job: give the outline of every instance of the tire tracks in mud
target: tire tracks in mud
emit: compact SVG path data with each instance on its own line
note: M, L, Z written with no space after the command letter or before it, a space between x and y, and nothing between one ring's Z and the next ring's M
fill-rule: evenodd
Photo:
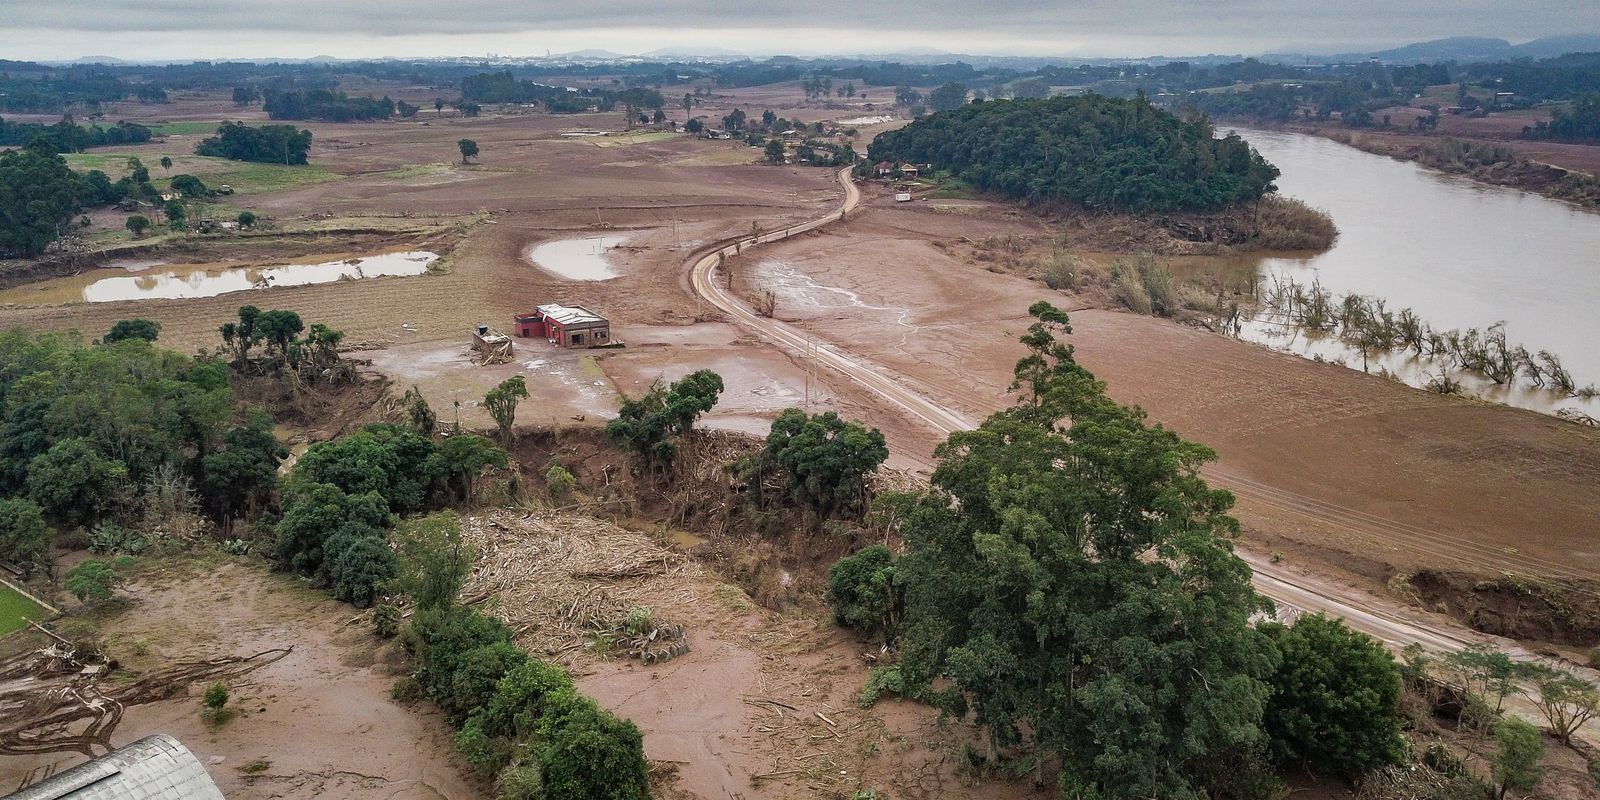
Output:
M817 230L845 218L860 205L861 196L847 168L837 174L845 195L839 208L821 217L775 231L723 240L693 253L686 262L691 290L702 300L728 316L732 321L794 356L820 362L942 435L976 427L968 418L929 399L942 392L972 403L976 394L956 386L940 391L813 337L777 319L761 316L733 296L716 281L720 260L747 252L749 248ZM1346 619L1349 624L1397 648L1416 643L1433 652L1453 652L1479 641L1490 641L1521 659L1539 658L1510 641L1428 621L1406 619L1381 607L1365 592L1316 576L1297 574L1245 550L1238 553L1252 569L1255 589L1281 606L1305 613L1323 612ZM1507 551L1281 489L1222 468L1206 469L1207 477L1245 499L1378 542L1391 542L1397 537L1439 549L1429 551L1442 556L1448 548L1471 553L1479 566L1482 562L1569 579L1596 577L1564 565Z

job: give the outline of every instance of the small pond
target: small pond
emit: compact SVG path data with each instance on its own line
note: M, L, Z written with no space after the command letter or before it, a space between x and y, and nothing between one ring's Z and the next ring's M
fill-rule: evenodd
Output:
M535 266L563 278L586 281L601 281L617 277L619 273L614 270L607 256L608 251L624 243L628 237L621 235L595 236L551 241L532 246L526 253L527 260Z
M0 304L29 304L96 303L148 299L176 299L209 297L230 293L283 286L300 286L386 276L414 276L423 274L440 256L429 251L404 251L316 263L297 263L261 267L218 267L214 265L175 266L169 265L99 269L81 275L26 285L0 292Z

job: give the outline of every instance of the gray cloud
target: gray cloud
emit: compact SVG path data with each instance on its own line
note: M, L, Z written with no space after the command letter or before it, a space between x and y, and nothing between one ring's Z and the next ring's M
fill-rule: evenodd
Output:
M674 44L699 37L709 44L763 50L833 50L828 41L801 41L796 29L849 31L852 43L880 32L883 51L920 44L914 37L922 35L959 42L964 35L990 44L1014 38L1038 53L1059 39L1061 52L1084 49L1086 42L1104 41L1125 54L1196 52L1231 52L1267 49L1292 43L1303 47L1388 44L1451 35L1493 35L1518 40L1556 33L1600 30L1600 3L1565 0L1343 0L1010 0L985 4L968 0L921 0L915 3L874 0L815 0L803 3L769 0L655 0L648 2L574 2L487 0L0 0L0 30L25 43L30 31L52 31L51 41L65 42L80 33L79 52L98 52L96 40L126 42L130 32L171 38L163 46L181 52L184 34L225 34L248 55L260 55L262 45L290 42L295 34L332 37L504 36L511 33L565 40L561 32L592 32L594 47L607 47L608 31L630 30L628 41L645 41L651 28Z

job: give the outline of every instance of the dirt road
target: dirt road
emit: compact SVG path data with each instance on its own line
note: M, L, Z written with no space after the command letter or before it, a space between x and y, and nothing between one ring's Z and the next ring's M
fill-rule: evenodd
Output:
M687 263L693 291L739 324L799 358L812 359L829 367L894 405L942 436L974 427L970 419L930 399L932 393L908 377L815 338L785 322L758 314L726 290L718 278L721 259L742 254L750 247L813 231L844 218L860 204L860 193L845 170L838 176L845 193L840 208L820 218L777 231L739 238L693 255ZM1253 569L1256 589L1286 609L1302 612L1324 612L1347 619L1349 624L1398 648L1415 642L1434 652L1451 652L1493 638L1425 619L1409 619L1403 612L1379 607L1367 593L1313 575L1300 573L1250 552L1240 552ZM1493 549L1450 535L1293 493L1221 468L1207 469L1206 477L1252 503L1338 527L1358 529L1369 535L1422 537L1443 547L1484 550L1483 556L1504 561L1508 567L1562 577L1582 577L1579 571L1549 561ZM1537 656L1508 641L1496 639L1496 645L1527 660ZM992 405L992 400L958 391L970 405ZM950 386L940 392L951 394Z

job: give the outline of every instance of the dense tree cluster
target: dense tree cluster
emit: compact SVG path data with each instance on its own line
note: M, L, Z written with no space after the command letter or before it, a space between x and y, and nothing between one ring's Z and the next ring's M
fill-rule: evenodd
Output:
M825 518L842 513L858 514L864 511L868 495L866 478L888 458L886 439L880 431L842 418L832 411L811 415L799 409L790 408L783 411L773 422L763 450L756 457L750 483L758 492L764 475L775 472L782 474L788 495Z
M129 94L129 86L103 68L74 66L56 69L36 68L37 77L27 77L9 70L0 74L0 111L19 113L58 113L73 107L92 110L98 108L101 103L119 100Z
M343 122L387 119L395 114L396 106L391 98L354 97L341 92L325 89L295 89L282 91L267 91L262 108L272 120L314 120L334 122Z
M197 144L195 151L198 155L224 158L234 160L293 165L306 165L312 138L311 132L284 125L270 125L251 127L239 122L224 122L219 126L216 136L208 137Z
M227 365L219 360L196 359L158 348L147 339L155 332L132 321L117 326L100 344L85 346L74 339L50 334L33 337L19 330L0 333L0 498L24 499L49 521L63 528L137 523L147 534L174 521L165 518L192 501L219 522L251 515L275 489L277 464L288 453L271 434L271 420L263 413L239 409L230 386Z
M648 109L662 109L665 105L665 98L659 90L638 87L619 90L586 88L581 90L543 84L530 80L519 80L509 71L471 75L460 80L462 99L484 103L539 103L552 113L581 113L597 107L600 111L608 111L619 105Z
M52 125L0 121L0 146L26 146L37 138L45 138L57 152L77 153L93 147L143 143L150 140L152 133L148 127L123 121L109 127L76 124L69 116Z
M1551 120L1537 122L1534 126L1524 129L1523 134L1525 138L1584 143L1600 143L1600 94L1589 94L1577 98L1567 107L1553 108Z
M23 149L0 153L0 257L32 256L42 252L68 229L69 224L91 201L94 191L86 180L72 171L47 141L41 138Z
M664 469L670 466L677 453L676 438L688 434L696 418L713 408L724 387L720 375L709 370L698 370L665 387L658 379L640 398L623 397L618 417L606 424L606 434L616 444L635 451L653 467Z
M1250 587L1250 571L1232 552L1231 494L1209 488L1197 473L1213 452L1145 421L1143 411L1115 404L1055 334L1070 330L1066 315L1042 302L1030 309L1036 320L1022 339L1030 350L1015 369L1019 403L939 446L931 492L883 498L906 549L899 557L877 544L839 562L830 573L829 596L839 621L901 644L893 688L928 699L983 729L991 762L1010 752L1036 766L1056 765L1063 797L1144 798L1271 797L1278 786L1270 757L1357 776L1398 759L1398 670L1381 645L1330 620L1308 616L1293 627L1253 625L1252 618L1271 606Z
M1215 138L1211 127L1202 121L1184 121L1153 107L1144 98L1118 99L1090 95L1078 97L972 103L879 135L870 146L870 159L930 164L953 173L975 187L1030 201L1067 201L1095 209L1137 212L1218 209L1254 200L1273 190L1278 171L1237 135Z

